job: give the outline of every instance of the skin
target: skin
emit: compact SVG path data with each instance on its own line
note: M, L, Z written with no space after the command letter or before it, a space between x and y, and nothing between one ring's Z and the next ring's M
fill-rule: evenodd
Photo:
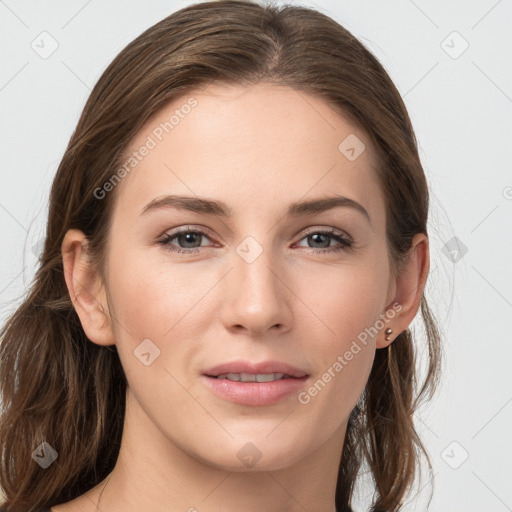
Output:
M113 472L101 483L75 500L53 507L53 512L94 511L114 512L157 511L334 511L336 479L349 415L365 387L377 349L384 348L411 323L418 310L429 267L428 238L421 233L414 237L408 265L398 278L392 277L386 246L384 198L376 178L377 159L367 134L335 113L324 101L288 87L261 83L252 87L216 85L193 92L198 104L116 187L105 283L91 267L83 253L84 233L68 230L62 245L66 282L84 330L93 344L116 345L128 380L126 416L119 458ZM299 402L294 394L272 406L254 407L231 403L213 394L199 379L202 370L234 359L285 361L309 373L306 391L348 350L356 337L396 303L402 307L358 353L307 405ZM230 219L166 207L141 216L144 205L168 193L222 200L233 210ZM285 213L291 202L336 195L352 198L367 209L370 219L348 206L290 219ZM204 237L173 239L170 245L187 250L200 246L200 253L177 254L157 243L171 228L188 227L212 230ZM128 151L139 149L154 128L187 99L165 106L140 130ZM349 161L337 147L350 134L355 134L367 147L355 161ZM334 237L313 238L310 234L331 228L352 238L353 247L329 254L326 249L340 245ZM160 348L160 355L147 367L132 352L146 338ZM248 235L257 241L263 252L249 264L235 250ZM236 455L249 442L256 446L262 457L249 469ZM385 340L384 329L394 329L389 341Z

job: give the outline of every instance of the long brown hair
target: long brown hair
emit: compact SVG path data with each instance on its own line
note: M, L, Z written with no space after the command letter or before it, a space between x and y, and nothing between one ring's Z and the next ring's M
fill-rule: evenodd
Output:
M116 173L127 145L149 117L169 102L211 82L250 85L262 79L322 98L340 114L364 129L374 143L379 159L378 179L385 198L388 247L393 273L398 274L415 233L427 233L429 193L410 119L399 93L381 64L354 36L330 17L307 7L262 5L247 1L225 0L197 3L177 11L145 31L118 54L99 79L86 104L60 164L52 186L44 250L28 295L2 328L0 340L0 388L3 411L0 421L1 485L6 498L1 510L8 512L28 512L74 499L100 482L113 470L119 451L125 410L126 379L115 346L100 346L87 340L64 283L61 243L66 232L75 227L88 236L90 256L102 276L115 189L99 201L97 191ZM350 510L355 484L364 462L368 465L375 487L370 511L397 511L411 490L424 454L432 474L430 459L416 432L412 417L420 403L431 397L439 380L441 351L439 330L423 293L420 305L426 334L427 354L426 374L420 387L416 340L409 329L397 335L391 350L378 349L367 385L355 409L351 412L339 469L335 501L338 512ZM44 441L57 450L59 459L45 470L33 460L32 452Z

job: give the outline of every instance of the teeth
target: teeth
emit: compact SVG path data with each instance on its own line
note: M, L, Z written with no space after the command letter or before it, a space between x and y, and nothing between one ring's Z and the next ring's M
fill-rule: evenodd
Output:
M239 373L229 373L217 376L217 378L243 382L268 382L282 379L286 375L282 373L259 374Z

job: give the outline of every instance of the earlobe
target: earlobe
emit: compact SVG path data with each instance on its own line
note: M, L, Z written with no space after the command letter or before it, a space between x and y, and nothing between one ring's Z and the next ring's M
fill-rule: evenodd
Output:
M422 233L418 233L413 238L408 258L402 270L396 280L396 290L394 299L391 304L399 304L399 308L394 308L396 313L392 320L387 324L386 332L379 335L376 345L377 348L384 348L391 344L402 331L406 330L416 315L420 305L421 299L428 274L430 261L428 237Z
M86 336L93 342L100 345L110 345L115 344L115 340L108 305L106 299L104 286L99 275L92 267L86 253L87 239L83 232L72 228L65 235L61 248L65 281L74 307L79 317Z

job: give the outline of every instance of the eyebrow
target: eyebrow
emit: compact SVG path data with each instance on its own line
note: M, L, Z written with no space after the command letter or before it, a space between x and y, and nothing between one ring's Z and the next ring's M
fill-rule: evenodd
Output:
M154 199L141 210L141 216L160 208L175 208L210 215L226 218L232 217L232 209L227 207L227 205L221 201L197 197L173 195L167 195ZM352 199L339 195L333 197L321 198L293 203L288 207L287 215L291 217L297 217L315 213L319 213L340 207L349 207L363 214L367 220L371 223L370 217L366 209L359 203Z

